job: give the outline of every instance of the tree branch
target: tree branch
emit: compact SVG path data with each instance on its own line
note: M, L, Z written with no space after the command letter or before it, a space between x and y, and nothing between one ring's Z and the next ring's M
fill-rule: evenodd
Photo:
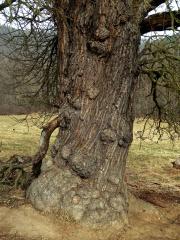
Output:
M43 127L43 129L41 133L40 141L40 145L38 150L34 156L32 158L32 165L33 163L32 171L34 176L36 177L40 174L41 170L41 167L42 161L46 155L47 152L49 147L49 143L51 135L54 131L55 129L59 127L60 121L61 120L60 116L57 116L57 117L50 121L47 125Z
M148 13L149 12L155 9L162 4L166 2L165 0L152 0L148 9Z
M40 145L38 150L37 152L32 158L33 163L37 163L42 160L45 156L48 150L49 146L49 142L51 135L58 126L59 126L60 122L60 118L58 115L57 117L50 121L47 125L43 127L43 129L41 133L40 141Z
M1 4L0 5L0 11L1 11L10 6L15 2L18 0L8 0L10 1L6 0Z
M140 27L141 27L141 34L144 34L153 31L162 31L167 30L173 27L173 29L177 29L180 25L180 20L179 22L180 16L180 10L176 11L159 13L152 15L151 15L143 20Z

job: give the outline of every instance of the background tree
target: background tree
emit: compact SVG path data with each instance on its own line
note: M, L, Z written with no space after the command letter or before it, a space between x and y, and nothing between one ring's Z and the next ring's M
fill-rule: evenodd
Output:
M59 111L58 117L45 128L42 133L40 151L42 157L36 156L33 160L35 165L41 161L47 147L42 144L48 135L48 140L52 131L58 126L59 132L53 152L53 167L33 181L27 192L27 196L36 208L46 211L64 211L74 218L82 223L91 225L96 227L108 224L121 228L127 221L127 215L128 205L126 187L124 179L127 155L132 139L132 133L134 117L133 109L135 88L137 84L141 65L139 49L141 35L150 31L162 30L172 27L176 28L179 24L179 12L164 13L147 16L148 12L154 9L166 1L134 1L130 0L124 1L114 0L100 1L68 1L6 1L0 5L0 9L10 6L10 10L3 13L10 16L10 21L15 20L17 24L23 28L30 26L30 31L27 31L31 39L34 27L37 25L41 28L41 24L47 16L51 18L57 32L57 75L56 82L57 90L56 95ZM159 78L159 70L154 70L150 73L155 75L155 83ZM154 98L157 108L159 105L156 96L156 92L153 87ZM47 36L42 29L39 34ZM39 37L36 31L35 36ZM169 2L167 3L170 10Z
M179 71L180 67L179 54L179 34L175 34L174 36L168 36L161 38L160 37L155 40L151 40L147 41L141 53L141 71L139 83L140 84L139 89L137 92L135 111L136 111L136 116L142 117L146 119L146 123L144 127L145 131L147 123L149 130L149 137L152 138L156 135L160 139L169 135L170 139L174 141L174 137L179 136L179 115L179 106L180 102L179 87ZM143 98L146 102L145 104L141 104Z

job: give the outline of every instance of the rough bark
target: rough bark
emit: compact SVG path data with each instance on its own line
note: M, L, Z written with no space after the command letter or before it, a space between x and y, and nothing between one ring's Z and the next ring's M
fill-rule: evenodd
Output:
M140 38L139 23L134 21L131 1L108 0L104 1L84 1L57 1L55 7L59 38L59 82L60 86L59 97L61 108L60 114L64 117L60 124L59 136L53 150L54 164L49 170L42 173L31 185L28 191L27 196L36 208L46 211L65 211L73 218L85 224L89 224L96 227L111 224L118 227L122 226L127 220L127 213L128 207L126 189L124 178L126 162L129 147L132 141L133 113L132 107L134 91L138 74L137 55Z

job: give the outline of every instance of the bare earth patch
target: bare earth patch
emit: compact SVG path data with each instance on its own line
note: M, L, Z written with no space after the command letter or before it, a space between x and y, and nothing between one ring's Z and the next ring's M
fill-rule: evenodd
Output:
M110 229L108 229L104 232L91 230L85 227L81 227L67 219L64 219L57 216L46 215L39 212L32 208L30 204L25 204L10 208L10 206L0 206L0 239L3 240L42 240L93 240L107 239L112 240L162 240L178 240L180 232L180 223L179 204L170 204L164 208L158 207L135 197L130 195L129 225L126 231L122 233L112 233Z

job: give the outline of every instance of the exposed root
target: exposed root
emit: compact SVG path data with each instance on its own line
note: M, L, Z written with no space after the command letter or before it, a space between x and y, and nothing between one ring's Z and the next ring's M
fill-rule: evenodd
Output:
M173 187L169 188L159 184L155 184L144 182L138 181L137 184L134 184L128 183L128 187L130 191L131 192L137 197L147 202L149 202L157 206L162 207L167 207L168 203L180 203L180 192L179 188Z
M22 157L17 155L13 155L7 162L0 162L0 184L9 185L15 188L19 187L19 186L24 189L25 188L29 185L31 181L33 176L31 173L32 166L32 162L30 157Z
M24 189L28 187L32 180L40 174L42 161L46 155L49 147L49 144L50 138L55 129L59 127L60 121L60 117L58 116L52 120L45 126L43 128L42 133L41 131L40 143L39 147L35 155L31 156L23 156L15 155L11 156L9 160L6 162L0 162L0 184L4 184L9 185L16 188L19 186Z

